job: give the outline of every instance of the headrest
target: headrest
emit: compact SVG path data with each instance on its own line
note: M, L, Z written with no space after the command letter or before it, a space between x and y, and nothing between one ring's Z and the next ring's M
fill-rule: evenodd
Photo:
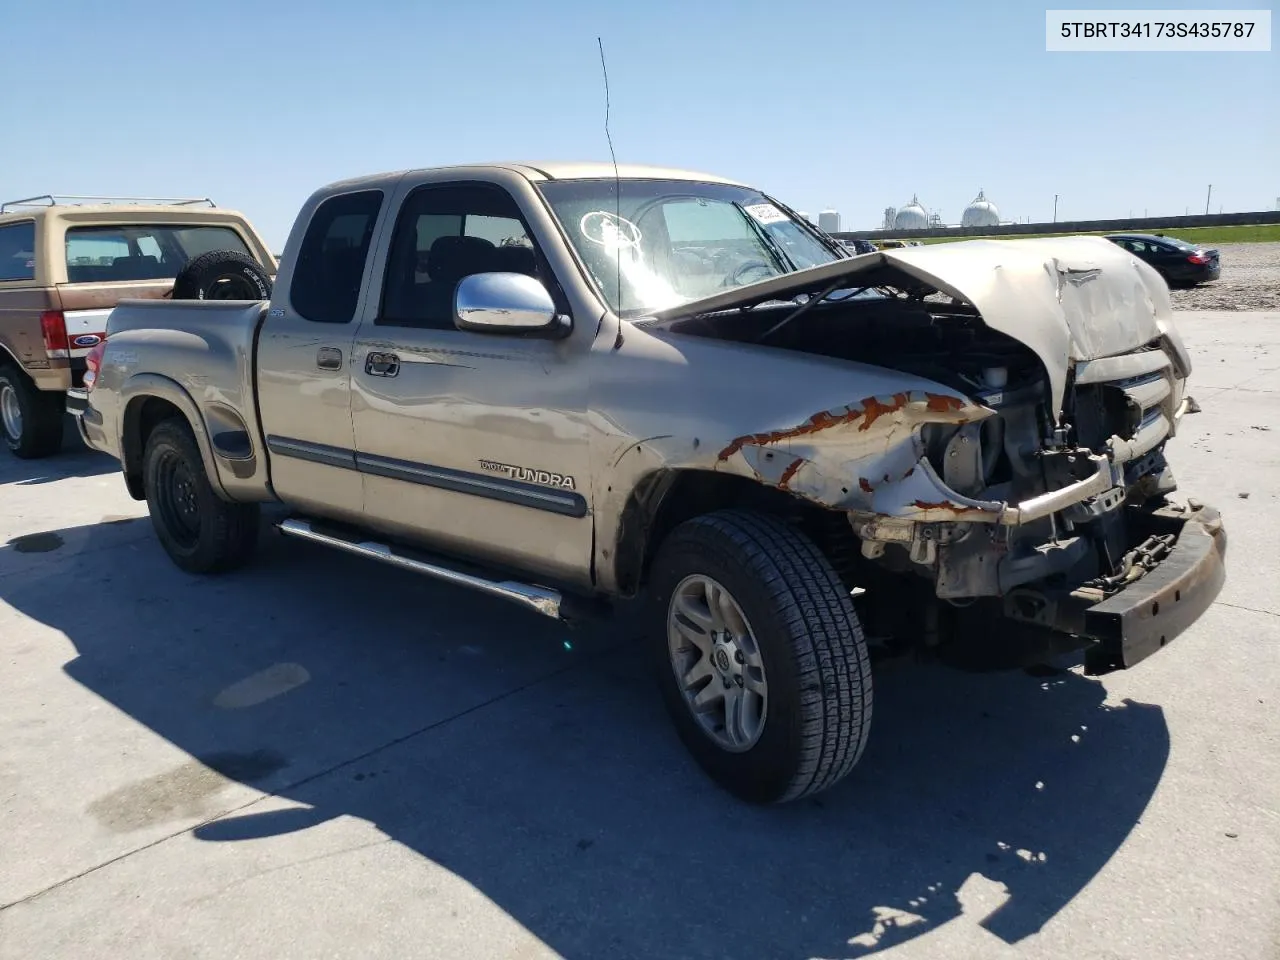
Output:
M531 248L520 245L508 245L496 248L493 255L491 269L496 272L508 272L536 276L537 272L537 261L535 253Z
M475 237L450 235L438 238L432 244L426 270L432 281L454 283L469 274L489 271L495 248L490 241Z

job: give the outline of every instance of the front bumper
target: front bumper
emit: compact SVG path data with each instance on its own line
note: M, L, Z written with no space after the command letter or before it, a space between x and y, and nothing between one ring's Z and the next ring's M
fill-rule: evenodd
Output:
M1141 514L1143 534L1173 535L1177 538L1167 555L1153 569L1104 599L1093 588L1083 587L1064 592L1051 607L1050 624L1054 629L1092 641L1086 652L1086 670L1095 674L1130 668L1164 647L1199 618L1217 598L1225 581L1226 533L1218 510L1192 502L1189 506L1173 505Z

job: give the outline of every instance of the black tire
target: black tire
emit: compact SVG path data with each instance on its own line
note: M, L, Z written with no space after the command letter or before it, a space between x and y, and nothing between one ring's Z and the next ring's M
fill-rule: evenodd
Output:
M178 567L190 573L221 573L243 566L250 558L257 544L260 512L257 504L232 503L218 497L209 481L199 449L188 425L178 418L159 423L149 435L144 452L143 475L146 499L153 526L165 550Z
M262 266L253 258L235 251L211 251L193 258L185 265L175 279L172 300L269 300L272 293L272 282Z
M662 545L651 569L650 584L655 620L651 645L663 698L683 743L710 776L735 796L752 803L784 803L827 789L848 774L860 759L868 739L873 703L871 671L867 648L850 594L818 547L798 530L771 516L729 509L698 517L679 526ZM687 704L668 647L667 619L674 592L690 576L711 577L727 590L742 610L761 658L768 689L762 730L749 750L729 751L704 730Z
M2 365L0 369L0 432L8 449L16 456L23 459L43 458L59 452L62 446L65 420L65 394L39 390L31 379L12 365ZM5 416L6 403L12 405L9 409L16 410L18 427L13 416Z

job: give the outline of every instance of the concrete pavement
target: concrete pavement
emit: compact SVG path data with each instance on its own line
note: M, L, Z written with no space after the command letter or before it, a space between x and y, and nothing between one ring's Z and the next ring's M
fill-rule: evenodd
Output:
M269 537L253 567L223 578L190 578L169 564L111 462L68 443L64 457L34 463L0 460L0 958L486 958L562 956L577 958L1046 957L1276 960L1280 952L1280 564L1280 314L1194 312L1178 316L1196 363L1191 390L1203 407L1170 446L1182 493L1219 505L1229 529L1228 582L1220 600L1193 629L1137 669L1093 680L1078 671L967 673L935 665L891 665L877 677L875 730L863 762L841 786L815 800L764 811L737 804L704 780L675 739L640 662L635 611L577 633L496 602L298 542Z

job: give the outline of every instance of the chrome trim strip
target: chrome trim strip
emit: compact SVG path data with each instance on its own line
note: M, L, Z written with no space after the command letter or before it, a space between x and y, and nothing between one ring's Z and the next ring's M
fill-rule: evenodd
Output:
M424 485L527 507L574 518L582 518L588 514L588 503L582 495L574 491L553 489L536 484L481 475L454 469L360 453L336 447L273 435L267 437L267 448L273 454L361 472L369 475Z
M290 457L320 464L355 470L356 466L354 452L342 448L283 437L271 435L266 437L267 449L273 454Z
M355 455L357 469L364 473L488 498L577 518L587 516L586 499L576 492L556 490L534 484L479 475L458 470L360 453Z

